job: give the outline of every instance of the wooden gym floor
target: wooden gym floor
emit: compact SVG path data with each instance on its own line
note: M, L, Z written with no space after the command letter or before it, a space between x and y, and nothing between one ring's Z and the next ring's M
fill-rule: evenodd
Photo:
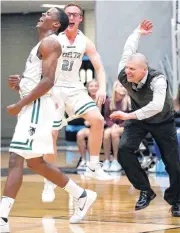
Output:
M76 152L72 152L58 152L57 166L64 168L68 168L68 175L82 187L92 189L98 193L98 197L96 202L90 209L87 215L82 223L77 225L69 224L68 218L72 215L74 209L72 197L59 188L56 188L56 200L52 203L41 203L41 195L43 187L43 178L37 175L32 174L25 166L23 184L18 195L9 219L11 231L13 233L114 233L118 232L123 233L148 233L152 232L159 233L180 233L180 218L171 217L170 207L163 199L163 195L164 189L169 186L168 176L163 176L149 175L150 181L154 190L157 194L157 196L146 209L139 211L134 211L134 206L139 194L139 192L132 187L126 177L119 173L113 173L114 180L106 182L93 180L85 178L82 174L72 174L75 170L76 165L80 155ZM1 158L2 175L1 184L2 185L1 190L3 189L5 183L9 157L8 153L3 152Z

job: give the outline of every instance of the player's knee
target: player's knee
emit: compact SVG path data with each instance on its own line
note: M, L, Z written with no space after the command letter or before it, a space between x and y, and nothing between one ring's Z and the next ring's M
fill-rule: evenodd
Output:
M91 126L96 126L98 128L103 128L104 126L104 119L102 115L101 114L97 114L99 115L95 115L92 119L91 124Z
M44 164L44 161L42 157L37 157L39 158L35 158L26 160L27 162L28 169L29 168L33 170L36 170L37 171L40 167L42 164L43 162Z
M9 161L9 168L13 168L16 167L23 166L24 160L24 158L19 155L15 154L16 153L11 153Z

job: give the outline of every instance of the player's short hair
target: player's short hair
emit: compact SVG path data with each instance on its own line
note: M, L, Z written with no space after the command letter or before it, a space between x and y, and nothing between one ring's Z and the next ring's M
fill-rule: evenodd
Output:
M61 25L57 32L58 35L59 33L64 31L68 26L69 25L69 21L68 17L65 13L64 11L57 7L54 7L57 9L58 13L58 21L59 21Z
M66 9L67 8L71 6L74 6L78 8L80 10L81 14L82 17L83 15L83 9L77 4L73 2L68 3L64 8L64 12Z

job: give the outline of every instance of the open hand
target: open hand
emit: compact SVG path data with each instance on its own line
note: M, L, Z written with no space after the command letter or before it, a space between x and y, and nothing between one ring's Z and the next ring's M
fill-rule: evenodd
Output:
M152 23L150 20L143 20L139 26L139 28L141 32L142 35L147 35L152 33L153 24Z
M111 120L112 119L116 119L127 120L129 119L129 114L121 111L116 111L114 112L110 115Z
M96 103L98 107L102 106L103 103L104 105L106 98L106 92L100 89L99 89L96 94Z

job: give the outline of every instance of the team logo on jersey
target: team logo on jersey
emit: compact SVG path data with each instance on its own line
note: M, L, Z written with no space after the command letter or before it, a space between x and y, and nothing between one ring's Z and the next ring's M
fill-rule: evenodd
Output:
M76 46L67 46L67 48L76 48Z
M62 55L63 58L75 58L80 59L81 57L81 53L77 52L63 52Z
M36 129L35 128L30 126L29 131L28 131L31 137L33 134L34 134Z

